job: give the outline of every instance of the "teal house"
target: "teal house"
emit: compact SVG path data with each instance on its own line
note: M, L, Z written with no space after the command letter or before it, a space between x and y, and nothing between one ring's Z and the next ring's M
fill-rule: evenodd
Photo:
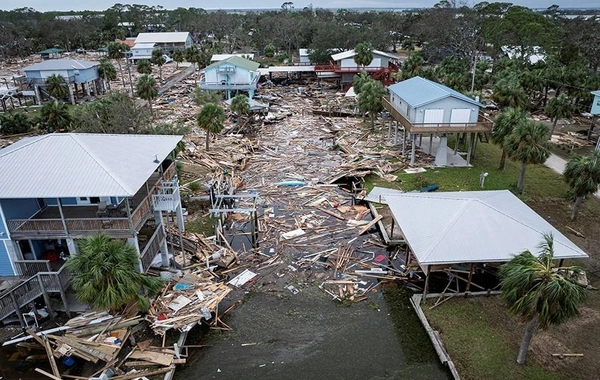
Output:
M600 90L591 92L594 96L591 109L590 112L593 115L600 115Z
M198 84L201 89L211 91L226 91L227 95L227 100L231 98L232 91L247 91L249 98L253 98L260 76L258 71L259 63L237 56L232 56L228 58L214 63L208 66L203 70L201 78Z

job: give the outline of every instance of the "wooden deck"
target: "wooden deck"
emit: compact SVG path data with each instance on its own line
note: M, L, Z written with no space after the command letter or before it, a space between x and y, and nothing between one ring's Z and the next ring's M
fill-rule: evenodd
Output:
M151 214L152 191L161 178L160 173L154 173L132 198L131 223L126 215L121 214L118 209L109 211L107 216L98 216L96 212L98 208L97 205L62 206L64 221L62 220L59 206L47 206L28 219L10 219L7 223L12 238L19 239L72 238L81 238L93 232L103 231L112 237L132 237L132 225L138 232L144 222Z

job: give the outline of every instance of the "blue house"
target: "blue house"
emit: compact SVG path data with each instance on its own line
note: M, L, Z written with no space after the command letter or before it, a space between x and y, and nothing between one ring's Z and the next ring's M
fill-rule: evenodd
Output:
M429 135L431 144L434 136L440 136L440 144L436 152L436 166L447 166L447 135L464 133L469 134L467 164L469 163L472 148L477 134L491 132L493 122L483 115L479 110L484 106L477 101L441 84L417 76L387 87L390 93L389 98L383 98L383 104L395 121L402 126L404 131L403 153L408 133L412 140L411 165L414 165L415 151L418 136ZM431 146L428 152L432 152Z
M231 99L231 91L248 91L249 98L253 98L260 75L258 69L260 65L256 62L237 56L232 56L228 58L214 63L206 67L203 71L203 75L198 83L199 87L204 90L215 91L227 91L227 99Z
M21 85L27 89L35 91L35 95L39 104L41 101L40 90L44 90L47 78L53 75L61 75L66 81L65 85L68 87L70 100L73 105L75 102L75 98L79 90L90 99L92 93L97 96L102 88L102 86L98 70L99 66L99 62L94 62L69 59L58 59L54 60L47 60L24 68L25 78L21 78Z
M175 212L179 229L184 230L184 222L173 152L182 136L83 134L50 134L23 139L0 150L0 165L4 179L0 188L0 277L20 278L22 282L7 294L0 294L0 321L44 293L60 293L65 304L64 291L70 283L71 275L64 265L66 258L77 253L77 240L94 233L102 232L113 238L125 239L139 254L138 270L145 273L151 265L168 266L168 256L163 211Z
M600 90L596 91L591 92L594 96L593 103L592 101L592 106L590 112L593 115L600 115Z

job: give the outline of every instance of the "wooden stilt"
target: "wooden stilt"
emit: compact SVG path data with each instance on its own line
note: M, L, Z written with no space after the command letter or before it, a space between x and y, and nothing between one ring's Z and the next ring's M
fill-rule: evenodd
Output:
M460 137L460 134L456 134L455 136L455 140L454 155L456 155L457 154Z
M474 270L474 263L471 263L469 272L468 279L465 291L465 298L466 298L470 290L470 287L472 282L472 278Z
M467 165L470 165L470 161L471 157L473 142L474 138L474 134L472 133L468 134L470 135L468 139L468 145L467 160Z
M431 135L430 133L429 149L429 154L432 155L432 148L433 136L433 132Z
M411 150L410 166L414 166L415 161L416 143L417 139L417 135L415 134L413 134Z
M427 267L425 283L423 293L423 300L425 299L429 289L430 278L431 270L431 266L429 266Z

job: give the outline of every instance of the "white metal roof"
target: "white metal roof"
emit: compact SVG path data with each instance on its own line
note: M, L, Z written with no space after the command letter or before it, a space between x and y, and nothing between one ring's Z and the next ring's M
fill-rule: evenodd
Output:
M24 72L31 71L41 71L64 70L83 69L87 69L95 66L99 66L99 62L87 61L71 59L53 59L47 60L22 68Z
M338 61L349 58L354 57L356 54L353 48L352 50L350 50L338 53L331 56L334 61ZM394 54L388 53L381 51L377 50L373 50L372 52L374 57L381 56L382 56L393 59L400 59L400 57Z
M154 47L156 44L152 42L153 43L137 43L131 48L134 49L149 49L154 48Z
M389 91L397 95L412 107L420 107L448 97L452 97L482 108L484 106L475 100L457 91L439 83L418 76L399 82L388 87Z
M216 54L212 55L211 60L211 62L216 62L224 60L229 58L233 56L236 56L252 60L256 57L253 53L237 53L235 54Z
M485 191L395 194L391 192L383 195L408 244L422 266L442 264L484 262L505 262L528 248L534 254L538 252L538 245L542 242L544 233L552 233L554 237L554 246L555 258L586 258L588 255L507 189L496 191Z
M158 32L154 33L139 33L136 39L135 38L136 43L185 43L189 35L189 32Z
M133 196L175 147L182 137L169 135L87 134L69 133L65 134L50 134L22 139L18 142L0 150L0 167L3 180L0 189L0 198L46 198L92 196Z

